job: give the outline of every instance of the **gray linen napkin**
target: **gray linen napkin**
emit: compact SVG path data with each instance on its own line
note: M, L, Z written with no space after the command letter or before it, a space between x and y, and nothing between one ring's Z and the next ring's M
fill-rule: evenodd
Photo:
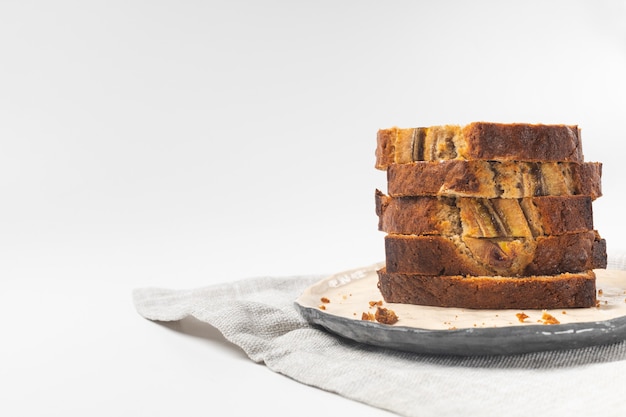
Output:
M250 359L302 383L329 391L404 416L446 416L458 415L490 417L585 415L622 416L626 410L626 342L580 349L506 356L458 357L414 354L364 345L333 335L306 322L295 309L294 301L305 288L323 278L319 276L254 278L189 290L142 288L133 291L133 300L139 315L157 321L173 321L192 316L215 327L231 342L242 348ZM609 269L626 269L626 255L609 257Z

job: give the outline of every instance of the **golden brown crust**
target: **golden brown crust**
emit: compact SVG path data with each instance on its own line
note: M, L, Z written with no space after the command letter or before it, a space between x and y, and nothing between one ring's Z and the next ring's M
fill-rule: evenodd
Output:
M386 167L394 162L395 156L395 143L397 134L396 129L387 129L385 130L379 130L377 136L377 145L375 154L376 156L376 167Z
M465 126L462 130L468 145L466 159L491 160L540 161L562 161L583 162L583 157L580 133L577 125L553 125L514 123L510 124L477 122Z
M400 164L418 161L432 161L456 159L463 160L533 161L565 161L582 162L583 158L579 128L572 125L556 125L515 123L511 124L479 122L474 122L465 126L449 125L401 129L396 127L379 130L377 136L376 162L375 167L384 171L391 164Z
M457 235L462 233L459 209L454 198L423 196L425 197L407 197L395 198L387 196L378 190L375 192L376 212L379 218L379 230L390 233L431 235L429 234Z
M572 162L506 162L449 160L441 162L420 162L390 165L387 171L387 193L393 197L429 195L490 198L520 198L553 195L589 195L593 201L602 195L601 180L602 164L595 162L576 163Z
M399 303L447 307L453 307L479 309L541 309L594 307L596 302L595 273L591 270L547 276L531 276L519 278L505 277L475 276L470 277L464 276L419 275L413 274L392 273L383 268L378 271L379 281L378 285L384 299L387 303Z
M590 231L593 227L592 202L589 196L549 196L518 199L491 199L460 197L415 196L403 197L389 197L377 189L375 194L376 212L379 218L379 230L394 234L435 235L456 235L476 237L528 237Z
M488 239L454 236L430 235L432 236L389 234L385 236L386 269L390 272L408 273L426 275L442 275L509 276L514 277L534 275L550 275L568 272L578 272L591 269L606 267L606 242L594 231L589 232L571 233L554 236L540 236L535 239L523 238L494 238Z

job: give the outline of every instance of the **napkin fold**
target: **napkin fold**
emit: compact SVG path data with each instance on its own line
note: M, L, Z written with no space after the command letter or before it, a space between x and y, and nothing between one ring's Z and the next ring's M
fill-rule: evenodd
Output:
M489 417L584 415L622 416L626 410L624 395L626 384L626 342L571 350L529 353L520 355L464 357L427 355L405 352L365 345L334 335L305 321L294 307L294 301L304 289L325 277L321 276L290 276L253 278L188 290L153 288L138 288L133 291L133 300L137 312L147 319L157 321L176 321L190 316L216 327L227 340L242 348L251 360L265 364L269 369L303 383L404 416L448 416L457 415ZM609 269L626 269L626 255L609 256Z

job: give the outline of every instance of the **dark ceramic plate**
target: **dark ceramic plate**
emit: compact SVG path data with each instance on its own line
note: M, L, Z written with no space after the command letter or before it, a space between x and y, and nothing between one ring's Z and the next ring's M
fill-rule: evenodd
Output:
M626 271L616 270L596 270L599 306L591 308L558 310L479 310L408 305L403 304L383 303L384 307L393 310L400 319L396 324L388 325L362 319L362 313L374 312L375 303L383 300L377 286L377 270L382 264L375 264L368 267L342 272L326 278L305 290L295 302L296 308L309 323L322 327L335 334L361 343L399 350L421 353L455 355L506 355L541 351L571 349L619 342L626 339ZM546 324L545 313L555 318L560 324ZM522 321L517 318L518 312L529 316Z

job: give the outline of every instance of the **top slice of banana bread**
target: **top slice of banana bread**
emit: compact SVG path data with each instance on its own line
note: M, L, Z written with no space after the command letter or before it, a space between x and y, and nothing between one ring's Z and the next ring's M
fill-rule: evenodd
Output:
M457 159L468 160L519 161L583 162L582 144L579 127L575 125L562 125L515 123L510 124L483 122L474 122L464 126L448 125L425 127L380 129L377 134L376 162L375 167L381 170L386 170L390 164L400 164L421 161L431 161Z

